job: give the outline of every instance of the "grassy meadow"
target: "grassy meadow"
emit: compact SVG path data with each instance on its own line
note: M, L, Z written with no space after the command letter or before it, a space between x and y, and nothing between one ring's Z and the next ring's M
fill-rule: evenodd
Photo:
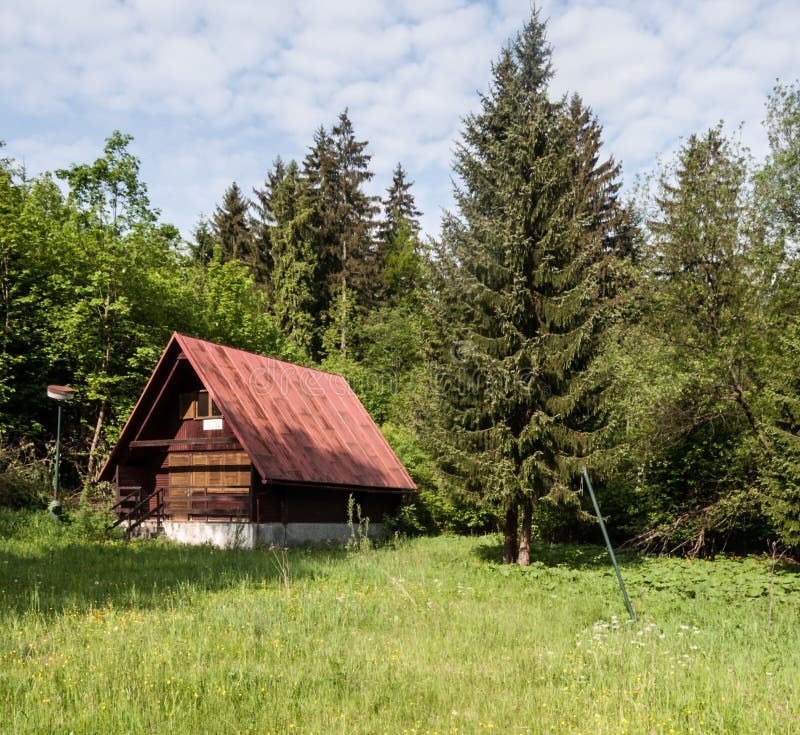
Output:
M573 733L800 733L800 570L789 565L772 568L769 558L718 559L714 562L622 557L622 570L639 620L629 623L611 568L601 547L536 547L534 564L527 570L500 566L498 537L412 539L370 550L300 549L284 552L181 547L161 541L89 542L41 515L2 513L0 517L0 733L386 733L390 735Z

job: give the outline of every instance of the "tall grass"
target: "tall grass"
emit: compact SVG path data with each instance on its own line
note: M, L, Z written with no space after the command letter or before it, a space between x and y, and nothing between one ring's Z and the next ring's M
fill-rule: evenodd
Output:
M296 549L276 561L275 552L182 547L159 541L87 543L45 518L0 513L0 732L7 733L406 733L787 733L800 732L800 577L794 568L777 568L772 579L769 559L698 561L622 558L623 570L639 619L628 623L614 577L599 547L537 547L529 570L498 566L499 542L493 537L420 539L366 551Z

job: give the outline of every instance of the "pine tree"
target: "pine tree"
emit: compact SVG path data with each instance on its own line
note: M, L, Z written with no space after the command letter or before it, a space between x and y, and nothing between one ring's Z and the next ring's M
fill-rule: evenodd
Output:
M380 299L389 307L400 305L418 306L421 295L426 287L426 261L419 238L408 222L401 220L390 238L386 243L382 253L382 276L383 290Z
M246 199L237 183L233 182L224 194L222 204L216 207L212 223L215 240L219 244L223 262L236 259L249 267L257 283L264 284L269 268L268 254L264 252L264 244L256 241L254 236L252 219L250 215L251 202Z
M649 321L653 329L667 342L679 348L680 369L689 368L699 382L695 387L699 399L715 401L722 396L744 416L758 442L764 442L763 430L752 405L754 368L750 358L759 352L756 347L763 324L762 299L757 295L774 277L774 263L752 238L748 220L747 166L745 156L734 149L718 126L702 136L692 135L679 153L675 170L662 173L656 202L658 210L648 223L652 235L649 263L652 279Z
M314 281L317 264L313 248L314 238L313 222L314 208L309 185L302 175L296 162L292 160L286 167L279 158L268 178L268 195L262 199L265 217L269 223L269 237L272 247L273 267L270 274L269 287L273 312L281 329L299 347L311 354L313 350L314 327L320 294Z
M364 192L363 187L373 176L369 168L370 156L365 152L367 141L357 141L348 113L344 111L329 133L321 127L314 136L314 144L305 160L304 172L313 190L317 236L318 277L326 283L327 293L323 301L325 326L335 326L339 352L346 356L350 328L355 311L372 303L375 286L374 258L371 251L376 207L373 198Z
M211 224L206 218L201 216L193 232L193 240L189 245L189 253L192 259L199 264L205 266L209 264L213 257L214 248L216 244Z
M378 241L382 243L388 243L394 236L399 228L405 223L416 236L420 231L419 217L423 214L417 207L411 188L414 182L406 181L406 172L399 162L393 172L392 184L388 187L386 197L382 200L383 216L378 228L377 235Z
M374 248L375 268L382 277L383 290L377 296L377 301L392 305L416 292L422 285L421 281L423 266L423 259L419 237L420 229L419 218L421 211L417 208L411 189L413 182L406 181L406 172L399 162L393 172L393 182L387 190L387 196L382 200L383 216L378 225Z
M615 278L629 217L618 203L619 167L611 160L600 160L601 128L579 99L550 101L546 89L552 74L545 27L536 10L527 25L494 65L491 91L481 99L481 113L467 116L454 167L462 183L455 193L458 215L445 215L436 278L437 293L431 321L440 328L433 342L435 396L437 403L435 441L443 471L479 503L492 505L505 520L506 538L503 561L511 562L517 551L518 511L522 510L522 540L517 561L528 564L532 511L540 498L577 507L570 484L595 449L603 427L604 392L608 381L596 360L618 286Z
M286 166L279 155L275 160L272 169L268 172L263 188L253 188L254 199L252 205L255 215L250 218L251 233L255 250L259 253L264 264L261 274L263 284L271 297L270 288L271 274L275 264L274 244L272 240L272 236L275 224L275 214L273 210L273 199L276 189L283 180L286 174Z

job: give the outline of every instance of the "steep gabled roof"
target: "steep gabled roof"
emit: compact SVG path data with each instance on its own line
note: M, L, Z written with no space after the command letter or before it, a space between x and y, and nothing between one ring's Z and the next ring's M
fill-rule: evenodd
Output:
M414 483L345 379L340 376L174 333L100 475L100 479L111 479L120 453L136 435L155 401L175 362L182 352L220 409L223 416L264 482L290 482L394 490L414 490Z

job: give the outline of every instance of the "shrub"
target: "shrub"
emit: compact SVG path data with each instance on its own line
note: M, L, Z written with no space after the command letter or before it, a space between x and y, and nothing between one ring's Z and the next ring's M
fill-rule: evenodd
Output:
M50 483L51 479L47 461L36 456L33 445L29 443L22 443L14 445L0 443L0 507L16 509L45 507L51 495Z

